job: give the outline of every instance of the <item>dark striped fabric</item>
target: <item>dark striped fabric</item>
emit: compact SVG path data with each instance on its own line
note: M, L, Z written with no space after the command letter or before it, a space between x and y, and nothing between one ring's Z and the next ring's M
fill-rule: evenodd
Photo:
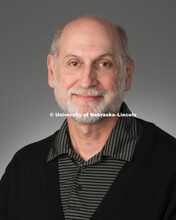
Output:
M97 154L87 161L84 161L81 156L74 152L70 142L67 120L64 122L50 149L47 161L49 161L58 158L58 170L61 199L65 219L74 219L79 220L90 219L93 214L109 190L112 184L125 163L132 160L135 147L137 140L139 137L140 132L137 132L137 125L136 118L132 117L120 117L117 123L113 129L103 149ZM126 104L123 102L120 113L131 113Z

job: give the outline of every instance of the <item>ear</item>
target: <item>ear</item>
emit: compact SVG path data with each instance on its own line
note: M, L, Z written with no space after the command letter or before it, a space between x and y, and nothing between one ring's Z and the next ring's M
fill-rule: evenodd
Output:
M54 59L52 55L50 53L47 58L47 62L48 72L48 83L51 88L54 88L54 63L53 59Z
M126 74L125 87L125 91L128 91L131 87L132 82L132 78L135 66L134 64L134 60L133 59L129 59L126 69Z

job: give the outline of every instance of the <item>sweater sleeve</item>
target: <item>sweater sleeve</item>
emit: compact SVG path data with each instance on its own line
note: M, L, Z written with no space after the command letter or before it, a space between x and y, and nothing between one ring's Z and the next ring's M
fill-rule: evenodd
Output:
M12 165L13 162L10 162L6 169L5 173L4 174L1 179L0 184L0 219L5 220L9 220L9 215L10 209L9 211L10 204L10 200L11 188L13 183L12 178L13 178Z
M176 188L172 199L169 204L165 213L165 215L163 219L164 220L176 220Z

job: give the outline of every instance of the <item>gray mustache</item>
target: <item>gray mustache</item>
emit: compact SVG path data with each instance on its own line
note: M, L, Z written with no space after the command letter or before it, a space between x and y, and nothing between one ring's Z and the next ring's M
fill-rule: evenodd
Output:
M104 91L99 91L93 88L94 89L81 89L83 88L75 89L77 90L71 88L68 92L68 96L72 95L73 94L79 95L90 96L102 96L106 95L106 92Z

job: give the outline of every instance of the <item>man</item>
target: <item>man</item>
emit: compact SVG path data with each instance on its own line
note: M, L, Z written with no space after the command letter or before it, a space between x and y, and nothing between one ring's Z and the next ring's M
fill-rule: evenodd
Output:
M20 150L14 157L7 168L0 185L0 219L36 220L57 219L88 219L149 220L176 220L176 143L175 139L151 123L130 116L131 112L123 101L124 92L130 89L134 67L134 62L130 52L127 38L123 29L102 18L95 16L84 16L70 22L57 32L53 41L48 59L48 84L53 88L56 100L67 115L67 119L55 134L41 141L32 144ZM123 114L127 117L119 117Z

